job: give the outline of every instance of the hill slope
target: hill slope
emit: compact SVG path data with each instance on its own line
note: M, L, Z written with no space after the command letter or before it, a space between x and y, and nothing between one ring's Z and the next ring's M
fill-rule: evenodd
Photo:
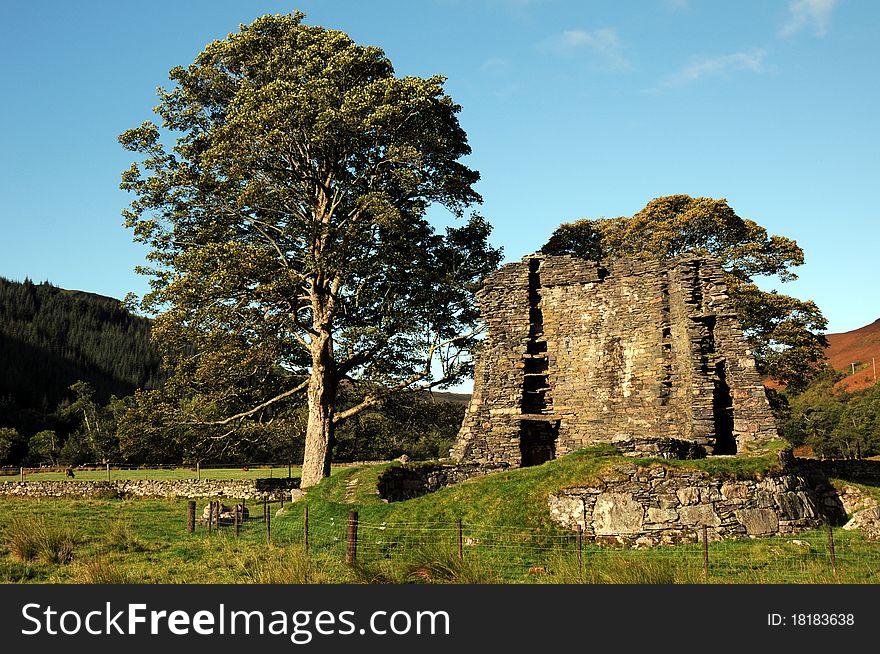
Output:
M149 342L150 322L127 312L118 300L89 293L65 290L46 283L34 284L29 279L21 283L0 278L0 426L14 426L27 432L38 426L59 404L70 396L69 386L79 380L88 382L95 390L95 399L103 403L112 395L122 396L131 393L135 388L156 386L160 359Z
M827 335L829 346L826 351L829 363L834 369L847 373L848 377L837 384L835 388L847 390L851 392L864 389L874 385L877 381L872 359L880 366L880 319L874 322L858 329L844 333ZM853 365L856 370L853 374Z

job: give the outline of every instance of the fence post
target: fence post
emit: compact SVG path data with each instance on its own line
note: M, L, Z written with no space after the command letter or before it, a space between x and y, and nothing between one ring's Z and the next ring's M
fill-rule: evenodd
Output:
M347 544L346 559L346 564L352 564L356 562L357 544L358 518L358 511L350 511L348 518Z
M235 506L233 510L234 528L235 536L238 537L240 532L240 527L243 510L243 505L239 506Z
M291 478L291 464L289 461L288 466L288 478Z
M208 529L208 534L210 535L212 530L213 514L213 500L210 500L208 507L208 519L207 523Z
M838 573L836 563L836 558L832 525L829 522L827 525L828 545L832 569L835 581L839 583Z
M214 502L214 524L215 528L219 533L220 507L221 503L219 499Z
M583 572L583 560L582 556L583 542L583 527L579 524L577 526L577 552L578 568L579 572Z
M268 510L267 499L264 495L263 502L263 521L266 522L267 520Z
M107 479L108 482L111 481L111 475L110 462L106 463Z
M196 513L196 501L192 500L188 502L187 509L187 514L186 529L187 533L193 533L195 529Z
M703 557L703 561L704 575L705 581L708 582L709 578L709 561L708 538L708 533L707 526L703 524L702 529Z
M24 480L24 468L22 467L20 467L20 481L23 482Z
M309 546L309 510L308 505L304 505L303 526L303 535L304 551L308 554Z
M266 534L267 544L271 543L271 507L267 505L266 512Z
M463 560L463 533L462 520L458 518L457 523L457 536L458 554L459 560Z

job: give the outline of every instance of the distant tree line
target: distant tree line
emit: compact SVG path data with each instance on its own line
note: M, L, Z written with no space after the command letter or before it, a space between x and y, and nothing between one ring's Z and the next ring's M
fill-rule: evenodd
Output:
M848 392L842 389L835 389L835 384L846 375L827 366L802 392L780 391L771 391L770 395L780 432L793 446L810 445L815 455L825 458L863 458L880 455L880 384L858 392Z
M19 463L29 459L29 439L41 432L39 449L60 451L83 417L69 407L86 396L97 405L106 405L112 398L129 395L137 388L156 388L161 380L160 359L150 341L151 322L128 312L119 300L93 294L62 289L45 282L37 285L28 279L18 283L0 277L0 430L0 463Z

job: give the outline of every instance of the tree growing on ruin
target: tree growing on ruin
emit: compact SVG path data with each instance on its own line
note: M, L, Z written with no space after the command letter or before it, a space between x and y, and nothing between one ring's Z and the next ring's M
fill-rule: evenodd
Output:
M380 48L356 45L345 33L303 24L300 12L284 16L265 16L205 48L190 66L172 69L173 88L159 93L161 126L148 122L119 136L123 146L141 156L123 175L122 187L136 196L124 214L136 240L150 246L151 292L142 300L142 309L157 314L153 336L163 351L173 386L190 391L193 416L213 415L213 428L253 419L271 420L281 408L305 393L308 410L302 484L309 487L328 474L335 427L394 392L454 383L470 372L469 350L475 342L477 319L472 300L479 281L498 265L501 253L488 244L490 227L479 215L438 235L426 219L427 207L439 203L457 215L481 199L473 187L480 175L459 161L471 151L456 115L460 109L443 90L443 77L399 77ZM364 399L352 406L337 406L340 384L360 384ZM163 136L177 139L170 151L160 143Z
M590 259L623 256L666 259L688 252L701 253L717 257L724 269L728 290L747 339L751 345L759 372L795 389L803 388L819 370L819 364L824 358L826 320L816 304L773 291L763 291L754 281L755 277L773 278L783 282L797 279L792 269L804 263L804 253L793 239L770 234L754 221L740 217L723 199L693 198L684 194L656 198L634 216L605 219L587 219L561 225L542 248L545 254L568 254Z

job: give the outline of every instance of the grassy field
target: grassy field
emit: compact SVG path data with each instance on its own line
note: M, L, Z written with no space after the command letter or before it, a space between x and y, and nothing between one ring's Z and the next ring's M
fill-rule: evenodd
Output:
M219 468L203 467L198 470L194 467L166 468L121 468L111 467L110 479L123 480L149 479L154 480L204 479L221 479L225 480L252 479L270 477L288 477L288 466L267 467L229 468ZM24 481L67 480L64 470L59 469L48 471L37 469L25 469ZM88 481L93 480L106 480L108 476L106 469L76 469L74 480ZM0 481L15 481L20 479L20 475L17 471L14 475L0 476ZM290 476L299 477L301 472L299 466L291 466Z
M546 509L546 493L596 477L604 468L625 461L599 449L569 455L546 465L492 474L405 502L385 503L376 495L376 479L388 465L340 468L277 518L278 502L271 506L271 541L268 545L261 505L249 505L252 520L243 525L238 537L230 526L209 532L203 524L191 535L184 530L185 502L166 500L0 500L5 519L0 525L0 581L66 583L659 583L880 583L880 545L866 541L857 533L835 529L836 568L832 567L825 530L789 537L709 543L709 579L704 576L702 545L690 544L644 550L608 550L584 544L579 563L576 536L551 522ZM775 456L759 461L716 460L714 472L735 477L774 465ZM345 564L347 518L351 509L359 511L359 539L356 565ZM303 511L309 509L309 551L303 551ZM462 522L463 557L458 556L458 520Z

